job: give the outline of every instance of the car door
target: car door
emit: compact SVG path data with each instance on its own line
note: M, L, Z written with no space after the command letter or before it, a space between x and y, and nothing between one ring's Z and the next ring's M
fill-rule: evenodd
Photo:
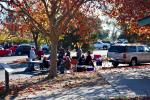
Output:
M145 55L144 53L145 57L145 63L149 63L150 61L150 48L149 50L148 46L144 46L144 50L145 52L144 51Z
M31 48L31 46L26 45L28 46L24 46L24 54L28 54Z
M3 50L0 49L0 56L3 56Z
M144 48L144 46L138 46L137 49L138 47L137 51L138 50L137 54L137 58L138 62L144 63L145 61L146 63L146 56Z

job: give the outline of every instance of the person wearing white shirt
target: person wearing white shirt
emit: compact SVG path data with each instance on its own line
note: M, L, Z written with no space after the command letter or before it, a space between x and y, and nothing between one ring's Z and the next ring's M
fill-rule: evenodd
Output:
M34 47L32 47L29 54L29 58L30 60L34 60L36 57L35 50L34 52Z

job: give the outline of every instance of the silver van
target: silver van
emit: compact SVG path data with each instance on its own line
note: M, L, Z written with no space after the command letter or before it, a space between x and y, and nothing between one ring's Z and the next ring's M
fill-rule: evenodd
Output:
M141 63L149 63L150 61L150 50L148 46L147 45L135 44L117 44L112 46L111 46L108 51L107 56L108 57L110 62L112 62L112 64L115 68L116 67L120 64L129 64L130 66L134 66Z

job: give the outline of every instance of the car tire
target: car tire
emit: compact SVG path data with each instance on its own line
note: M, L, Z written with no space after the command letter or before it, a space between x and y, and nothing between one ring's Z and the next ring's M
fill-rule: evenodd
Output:
M119 63L117 62L112 62L113 67L116 67L114 68L118 67Z
M129 65L132 66L136 66L137 64L137 59L136 58L132 58Z

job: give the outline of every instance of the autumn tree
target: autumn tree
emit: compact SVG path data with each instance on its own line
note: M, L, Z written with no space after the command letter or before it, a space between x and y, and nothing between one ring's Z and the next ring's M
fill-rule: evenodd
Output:
M34 28L35 27L31 24L29 19L24 17L27 17L22 15L21 17L19 14L18 14L14 12L12 13L13 12L8 12L8 14L4 20L3 19L3 23L4 27L5 27L9 30L10 34L12 34L16 36L16 37L19 36L22 38L29 38L27 39L31 40L33 39L36 49L34 50L38 51L39 49L38 41L39 35L39 31ZM32 15L37 16L39 17L38 18L41 18L42 17L43 18L42 16L40 17L39 16L41 14L36 15L38 14L36 13Z
M105 11L104 9L103 11L105 14L110 16L111 18L115 18L118 22L119 25L123 27L122 28L125 32L126 34L131 33L139 33L150 34L150 28L148 26L140 27L138 25L138 20L146 16L149 16L150 14L150 0L105 0L108 1L104 3L105 7Z
M67 32L68 32L68 35L76 37L77 38L71 40L74 40L73 44L80 43L80 45L84 44L88 45L92 43L96 38L97 37L93 38L94 35L98 36L95 34L93 33L95 33L101 29L101 20L95 16L96 17L92 16L94 17L88 17L81 13L79 13L75 15L75 17L72 22ZM67 35L64 37L68 38ZM72 38L71 36L70 38Z
M12 37L14 36L10 34L8 29L4 27L1 29L0 30L0 44L1 44L5 41L11 38Z
M78 12L82 12L86 15L93 13L89 10L95 5L97 5L98 4L94 1L96 0L6 0L0 0L1 4L0 5L2 10L0 11L6 10L4 11L14 12L18 14L20 14L20 16L25 16L26 19L30 20L30 22L34 27L37 31L38 30L42 35L47 36L51 43L51 64L50 71L48 77L52 78L56 76L57 76L57 53L57 47L59 39L60 36L68 32L68 27L71 25L73 18L77 17ZM35 13L39 14L39 12L41 13L42 11L42 18L40 19L36 19L34 15ZM80 25L80 27L83 27L83 28L80 28L81 30L85 28L84 27L84 25ZM7 3L5 4L9 7L4 7L3 3ZM79 30L78 32L81 34ZM79 16L78 18L80 19ZM100 1L102 0L98 0ZM80 24L79 22L78 24Z

